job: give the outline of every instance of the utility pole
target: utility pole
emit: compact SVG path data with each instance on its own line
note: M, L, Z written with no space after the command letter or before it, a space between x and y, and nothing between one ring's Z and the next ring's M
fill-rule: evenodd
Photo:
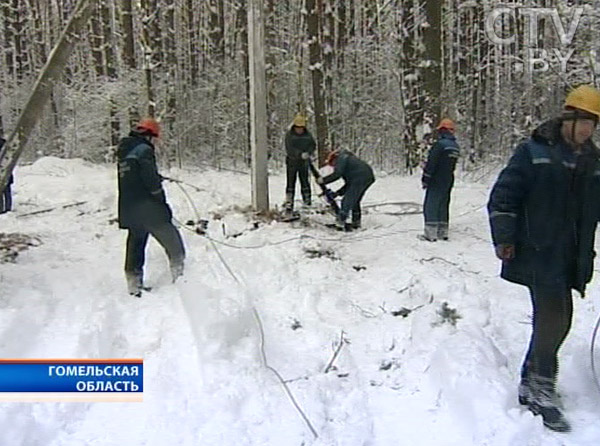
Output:
M263 0L249 0L248 9L248 36L250 91L250 134L252 166L252 204L255 211L260 212L265 212L269 210L268 173L267 121L266 78L264 42L264 23Z

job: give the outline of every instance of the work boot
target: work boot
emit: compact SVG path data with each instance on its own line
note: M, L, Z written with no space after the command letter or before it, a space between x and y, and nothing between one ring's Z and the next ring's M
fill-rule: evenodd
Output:
M175 262L170 265L170 267L172 278L172 282L174 283L176 282L178 278L182 276L184 271L184 263L182 262Z
M523 380L519 388L519 403L526 406L535 415L541 415L545 426L554 431L559 432L570 432L571 428L570 424L564 416L561 410L561 404L554 387L554 380L544 377L538 377L528 380Z
M447 241L448 239L448 233L449 227L448 223L439 223L438 226L437 231L437 235L438 239L444 240Z
M353 210L352 213L351 228L354 229L359 229L361 226L361 211L357 210Z
M294 194L292 193L286 193L286 199L284 205L285 212L291 213L293 212L294 202Z
M143 276L140 274L126 271L125 273L128 291L130 295L137 297L141 297L141 295L143 288Z
M302 195L303 203L305 207L310 207L312 203L311 194L310 192L303 192Z
M437 241L438 233L438 227L437 223L426 223L425 225L423 238L428 241L432 242Z
M343 231L347 231L351 230L351 225L350 225L346 223L347 218L348 217L344 215L338 214L336 218L335 224L335 228L338 230Z

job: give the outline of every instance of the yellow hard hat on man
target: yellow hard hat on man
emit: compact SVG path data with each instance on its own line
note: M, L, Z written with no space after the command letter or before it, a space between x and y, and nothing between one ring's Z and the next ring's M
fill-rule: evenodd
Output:
M293 124L293 126L298 127L306 127L307 121L306 117L303 114L299 113L294 117Z
M596 119L600 119L600 91L591 85L581 85L570 92L567 96L564 105L565 109L575 109L584 111L591 114L595 115Z

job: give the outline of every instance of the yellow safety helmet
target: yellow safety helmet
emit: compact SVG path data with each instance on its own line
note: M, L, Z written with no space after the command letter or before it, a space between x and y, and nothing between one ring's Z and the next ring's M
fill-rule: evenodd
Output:
M293 126L298 127L306 127L307 121L306 117L300 113L298 113L294 118L293 122Z
M588 85L582 85L572 90L567 96L564 105L565 108L573 108L587 112L595 115L597 119L600 119L600 91L592 86Z

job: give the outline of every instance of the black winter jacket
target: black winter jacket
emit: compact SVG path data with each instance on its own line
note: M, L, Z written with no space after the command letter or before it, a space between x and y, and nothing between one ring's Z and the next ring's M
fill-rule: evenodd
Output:
M342 177L347 185L356 182L372 183L374 180L374 174L372 169L368 163L360 159L351 152L346 150L342 150L339 155L335 163L334 172L324 177L323 181L325 185L331 183Z
M170 222L172 215L171 211L166 202L165 194L161 184L161 177L158 173L153 144L138 133L133 131L120 142L118 149L118 182L119 198L118 202L119 224L120 228L129 228L146 224L154 224L162 222Z
M454 172L459 154L459 148L454 135L450 132L442 129L439 134L439 138L429 151L427 160L422 177L422 183L428 187L452 188L454 182Z
M302 158L302 153L307 153L312 156L314 154L316 147L315 141L311 133L306 128L303 134L297 134L292 127L287 133L285 137L286 159L287 162L297 162L304 161Z
M531 287L538 285L563 286L575 289L583 295L587 283L591 280L593 268L595 231L600 213L600 153L597 147L589 140L578 155L564 142L560 133L561 123L559 119L545 123L536 129L530 139L519 145L506 167L500 174L491 192L488 206L492 235L494 244L511 244L515 246L515 259L503 262L501 276L506 280Z

